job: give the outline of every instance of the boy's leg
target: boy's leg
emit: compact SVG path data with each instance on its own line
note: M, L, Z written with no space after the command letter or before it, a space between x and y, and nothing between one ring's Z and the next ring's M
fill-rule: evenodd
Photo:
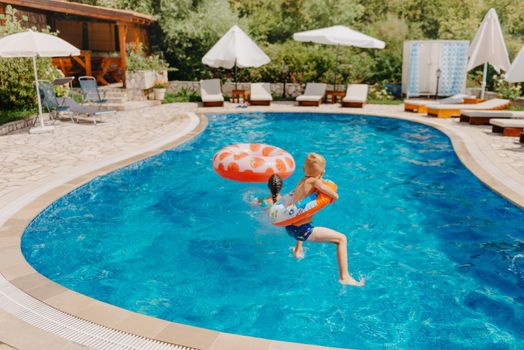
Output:
M356 286L363 286L366 280L362 279L359 281L355 280L348 272L347 243L346 235L331 229L323 227L315 227L312 233L308 239L308 241L315 242L324 242L335 243L337 246L337 258L339 270L339 278L341 283L348 284Z
M294 249L293 252L293 256L298 259L302 258L304 257L303 246L302 247L303 242L298 240L296 240L296 244Z

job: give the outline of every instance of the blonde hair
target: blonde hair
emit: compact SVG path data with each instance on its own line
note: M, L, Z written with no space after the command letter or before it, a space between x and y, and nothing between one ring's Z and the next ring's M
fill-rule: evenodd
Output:
M325 170L326 165L326 161L324 157L322 155L315 153L311 153L309 154L308 154L305 160L304 167L304 172L306 176L317 176L322 175L322 174Z

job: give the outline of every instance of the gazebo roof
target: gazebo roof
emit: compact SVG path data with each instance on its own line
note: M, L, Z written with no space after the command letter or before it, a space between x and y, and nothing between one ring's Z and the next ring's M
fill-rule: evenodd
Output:
M104 20L119 21L149 25L156 21L155 17L137 12L90 5L59 0L0 0L0 4L2 3L6 4L49 12L60 13Z

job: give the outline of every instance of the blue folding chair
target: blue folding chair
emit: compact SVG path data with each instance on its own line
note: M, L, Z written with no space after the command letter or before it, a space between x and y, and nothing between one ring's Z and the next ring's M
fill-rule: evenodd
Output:
M92 118L94 124L97 125L97 117L105 114L114 113L114 111L106 111L87 106L80 105L72 99L68 97L57 97L50 81L39 81L39 86L42 103L46 108L54 120L58 119L61 113L67 113L73 122L79 122L78 115L84 115Z
M82 92L83 101L87 103L88 102L100 104L106 103L108 101L103 98L98 88L97 83L95 78L91 76L83 76L78 78Z
M57 97L52 84L50 81L43 80L39 80L38 85L42 104L47 110L51 118L56 121L60 116L61 113L66 113L70 115L71 121L75 122L73 114L65 103L65 98L59 98Z

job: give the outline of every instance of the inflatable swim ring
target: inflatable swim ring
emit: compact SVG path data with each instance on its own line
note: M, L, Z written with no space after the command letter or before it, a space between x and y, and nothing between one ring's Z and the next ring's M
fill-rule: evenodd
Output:
M263 144L235 144L223 148L216 153L213 158L213 167L217 174L225 178L237 181L246 182L266 182L272 174L278 174L284 179L292 175L295 169L295 162L292 156L284 150L274 146Z
M315 192L291 205L286 204L292 202L292 194L286 196L269 208L269 215L271 223L276 226L286 226L291 225L304 219L312 216L329 204L333 202L332 198L325 194ZM325 180L324 183L334 191L338 190L336 184L329 180Z

